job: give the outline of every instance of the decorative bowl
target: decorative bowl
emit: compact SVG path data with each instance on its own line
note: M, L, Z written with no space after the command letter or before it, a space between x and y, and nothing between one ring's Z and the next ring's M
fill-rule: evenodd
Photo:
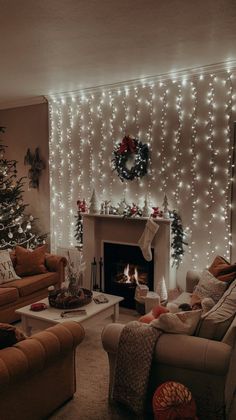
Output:
M81 288L78 293L77 295L70 295L67 291L60 289L55 291L51 294L49 294L48 298L50 306L60 309L71 309L80 307L89 304L92 300L92 295L93 297L92 291L89 290L84 288Z

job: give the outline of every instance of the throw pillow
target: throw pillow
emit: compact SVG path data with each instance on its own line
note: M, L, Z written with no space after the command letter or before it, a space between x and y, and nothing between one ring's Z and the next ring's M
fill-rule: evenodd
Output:
M208 268L209 272L213 275L219 280L225 282L229 282L233 281L236 277L236 263L232 264L231 264L222 257L221 256L217 256L214 260L210 267Z
M45 264L45 259L46 245L44 245L39 247L32 251L26 249L20 246L16 246L15 250L16 254L16 265L15 269L17 274L21 276L35 275L36 274L46 273L47 271Z
M201 316L202 310L195 310L193 311L188 311L176 313L167 313L161 314L159 318L152 321L150 325L163 331L169 333L193 335L195 331Z
M0 349L2 349L13 345L20 341L24 340L26 338L25 336L20 330L13 326L9 324L4 323L0 323Z
M205 270L202 271L201 277L197 286L195 286L191 299L191 306L195 305L200 302L205 298L212 298L216 304L216 301L217 303L224 293L227 287L227 283L221 281L215 278L209 271L205 269Z
M139 318L139 322L147 323L148 324L152 321L160 316L160 314L169 312L169 310L165 307L160 305L156 305L151 311Z
M213 308L205 314L202 315L201 320L197 328L196 335L200 337L221 341L227 332L230 325L235 316L236 312L236 278L230 285L227 289L224 294L219 301L215 304Z
M4 250L0 251L0 284L6 283L17 279L20 279L20 277L18 277L13 267L13 266L9 251L7 250Z

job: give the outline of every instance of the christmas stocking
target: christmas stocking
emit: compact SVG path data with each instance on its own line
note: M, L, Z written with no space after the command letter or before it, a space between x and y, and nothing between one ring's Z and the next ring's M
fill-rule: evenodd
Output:
M138 242L139 245L142 251L143 256L147 261L151 261L152 260L151 243L159 227L160 226L151 219L148 219L143 233Z

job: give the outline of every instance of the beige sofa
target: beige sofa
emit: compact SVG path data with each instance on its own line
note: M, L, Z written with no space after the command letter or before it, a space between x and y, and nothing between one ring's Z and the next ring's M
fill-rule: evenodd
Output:
M150 374L150 382L147 395L147 411L151 411L151 400L155 390L161 383L171 380L182 383L190 389L197 404L199 419L209 420L223 419L232 420L236 420L236 347L235 343L236 327L235 310L234 315L229 317L227 321L229 325L226 332L220 341L194 336L163 333L157 342L153 358L153 362ZM124 325L120 324L109 324L104 330L102 336L103 345L108 354L110 369L110 397L112 394L113 381L119 338ZM178 300L186 302L189 293L193 290L193 286L199 281L199 274L192 271L187 273L187 292ZM236 279L231 285L232 299L236 305ZM221 301L223 301L227 291L226 291ZM203 329L205 335L207 331ZM217 333L220 330L216 328Z
M10 347L0 350L0 416L1 420L39 420L46 419L55 410L68 400L72 398L76 388L75 365L75 352L76 346L84 339L84 329L76 322L69 321L62 324L59 324L39 333Z
M44 298L48 295L48 287L53 284L57 288L59 288L65 276L65 268L67 261L64 257L50 254L46 254L45 263L48 272L40 274L24 277L18 280L14 280L5 284L2 284L0 288L0 322L5 322L10 323L20 319L20 315L15 313L15 310L19 308L37 301ZM15 264L14 257L11 257L13 262L13 267Z

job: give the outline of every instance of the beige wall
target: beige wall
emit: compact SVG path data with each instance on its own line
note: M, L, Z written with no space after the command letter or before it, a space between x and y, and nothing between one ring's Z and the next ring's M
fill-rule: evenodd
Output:
M28 210L33 216L39 218L36 222L41 232L50 232L49 184L48 147L48 107L46 103L37 105L14 108L15 109L0 110L0 126L6 126L6 133L0 136L4 142L8 146L6 154L7 159L15 159L18 161L17 168L19 177L27 176L29 166L24 166L24 157L29 147L33 153L36 147L40 147L40 157L44 160L46 167L42 172L39 185L39 189L30 189L28 177L25 181L24 190L24 201L29 204Z

